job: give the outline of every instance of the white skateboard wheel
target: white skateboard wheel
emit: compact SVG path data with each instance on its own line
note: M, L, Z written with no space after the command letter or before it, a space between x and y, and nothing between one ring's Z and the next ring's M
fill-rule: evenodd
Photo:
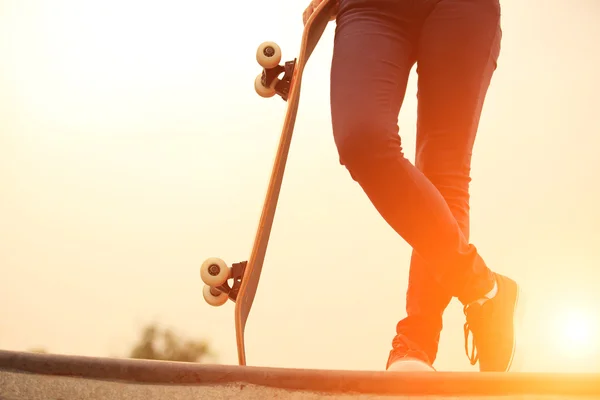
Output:
M276 94L275 85L280 81L276 78L275 78L271 85L271 87L265 87L262 83L261 78L262 80L262 74L260 74L256 77L254 86L256 93L260 96L264 98L268 98L272 97Z
M205 300L209 305L217 307L222 305L226 303L228 299L228 295L225 293L208 285L205 285L203 289L203 296Z
M227 265L222 259L211 257L213 258L209 258L203 262L200 268L200 275L202 280L205 284L213 287L217 287L222 285L230 278L231 274L231 269Z
M266 69L273 68L280 64L282 54L280 47L276 43L272 42L263 42L260 46L259 44L256 54L256 58L259 65Z

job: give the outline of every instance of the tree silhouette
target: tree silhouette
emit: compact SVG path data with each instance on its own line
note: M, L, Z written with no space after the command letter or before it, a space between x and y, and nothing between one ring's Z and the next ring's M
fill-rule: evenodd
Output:
M140 339L134 346L129 355L129 358L140 359L147 359L169 361L196 362L202 363L203 362L214 361L215 355L211 350L209 344L204 340L198 340L184 339L167 328L160 329L155 322L145 327L142 332Z

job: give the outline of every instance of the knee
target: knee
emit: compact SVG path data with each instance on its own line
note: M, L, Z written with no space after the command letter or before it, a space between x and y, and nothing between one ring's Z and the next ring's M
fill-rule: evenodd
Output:
M402 155L401 143L398 134L398 129L395 122L390 124L369 115L357 114L346 117L341 121L334 121L333 126L334 137L339 157L340 164L344 165L354 179L371 169L383 161L392 157L397 157Z

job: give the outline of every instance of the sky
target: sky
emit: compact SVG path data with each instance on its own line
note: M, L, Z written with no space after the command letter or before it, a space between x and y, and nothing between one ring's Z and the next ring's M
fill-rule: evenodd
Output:
M208 339L221 364L237 364L232 301L217 309L203 301L199 267L206 257L219 257L230 263L249 259L285 111L285 102L278 98L263 99L254 92L254 79L261 71L255 59L256 46L269 39L279 43L286 61L297 56L302 28L302 12L309 1L230 2L106 0L0 0L0 348L11 351L43 347L54 353L94 356L125 356L145 324L156 321L189 338ZM600 372L599 352L600 317L600 232L599 187L600 107L600 4L595 0L503 0L503 47L483 112L472 165L471 238L492 269L519 281L528 305L519 338L522 372ZM329 103L329 74L335 24L331 22L305 70L300 108L262 278L246 331L248 365L277 367L364 370L383 370L398 320L404 317L410 248L381 218L338 160L331 131ZM454 299L446 313L436 368L441 370L474 371L464 352L462 306ZM417 77L413 70L399 124L406 156L414 160Z

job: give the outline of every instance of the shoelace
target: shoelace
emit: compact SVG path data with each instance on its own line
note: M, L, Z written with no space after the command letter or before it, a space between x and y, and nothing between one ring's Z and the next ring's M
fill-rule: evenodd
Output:
M465 351L471 365L475 365L479 359L479 355L476 348L474 337L473 337L471 341L472 343L472 349L470 355L469 352L469 334L472 333L468 322L467 321L464 325L465 348Z
M466 305L462 308L467 320L464 326L465 348L466 354L469 360L471 365L475 365L479 359L479 355L477 351L477 347L475 341L475 336L473 332L472 328L478 329L481 324L482 317L481 310L477 310L474 315L473 313L469 314L467 312L471 305ZM472 348L470 353L469 351L469 334L472 334L471 346ZM481 308L478 304L474 306Z

